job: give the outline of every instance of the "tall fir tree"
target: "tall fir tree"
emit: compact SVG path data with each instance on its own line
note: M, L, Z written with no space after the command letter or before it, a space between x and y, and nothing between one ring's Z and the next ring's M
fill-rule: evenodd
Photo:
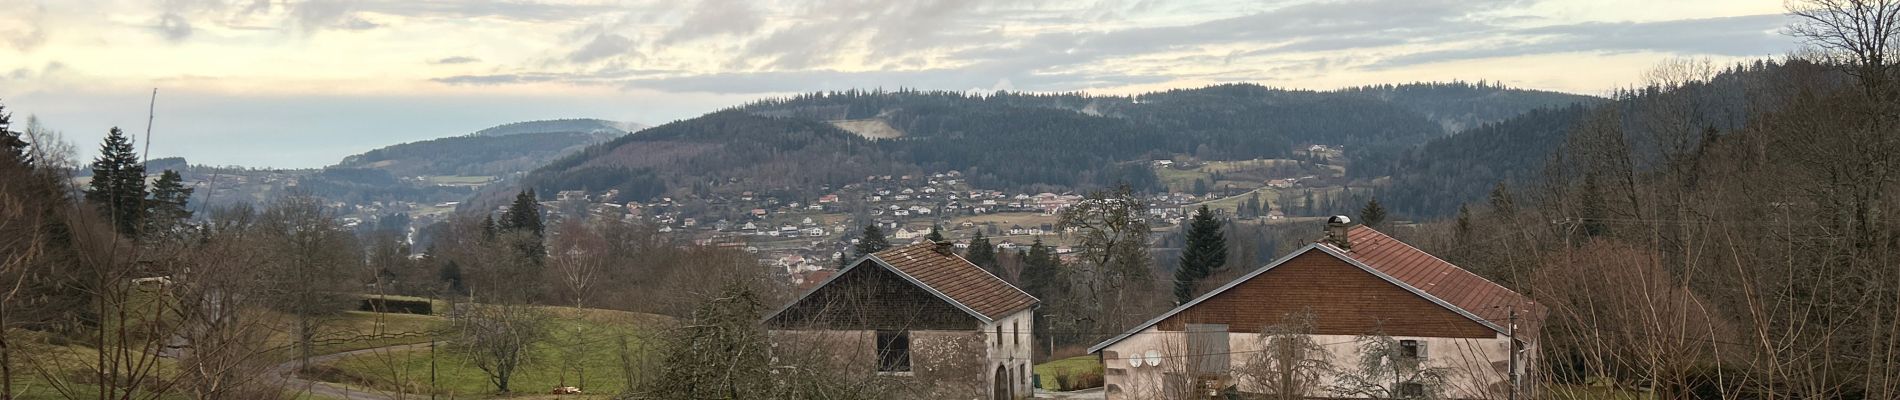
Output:
M158 179L152 183L150 198L146 203L147 237L181 237L185 234L184 230L193 214L188 208L188 202L195 189L184 186L181 174L173 170L168 169L163 171Z
M0 162L24 165L31 165L32 161L27 143L22 137L23 132L11 131L11 114L7 113L4 105L0 105Z
M1023 285L1023 289L1030 294L1046 302L1051 302L1061 288L1060 261L1056 254L1037 237L1026 252L1019 253L1019 257L1022 261L1022 269L1019 279Z
M1213 217L1207 206L1203 205L1192 218L1186 233L1186 244L1181 257L1181 263L1175 274L1175 284L1174 293L1177 299L1177 304L1184 304L1199 295L1198 288L1200 281L1212 275L1215 271L1225 267L1227 254L1227 249L1225 239L1220 222Z
M502 230L517 230L530 232L537 238L544 238L544 225L537 197L533 189L527 189L518 193L515 199L503 216L500 222Z
M1494 187L1489 196L1489 202L1492 209L1500 215L1508 217L1514 215L1516 211L1516 207L1515 202L1508 189L1503 182L1499 182Z
M499 230L493 214L485 216L480 225L483 240L488 241L494 240L497 236Z
M930 229L929 233L926 235L926 239L932 242L943 242L945 239L940 230L940 225L933 224Z
M540 207L533 189L527 189L518 193L515 200L504 213L499 227L501 232L517 232L525 234L520 236L505 236L521 254L537 266L545 259L546 251L544 228Z
M972 263L998 276L1003 275L998 268L997 256L994 246L989 239L979 231L974 235L969 244L969 249L966 255L966 259Z
M876 224L870 224L865 226L859 238L859 242L854 246L854 250L857 256L861 257L887 249L891 246L881 229L878 228Z
M112 222L121 234L136 237L143 220L144 208L142 204L146 196L146 185L144 179L144 168L131 140L120 129L113 127L102 143L100 154L91 165L93 174L84 198L101 210Z
M1387 219L1387 211L1375 198L1369 200L1360 211L1360 219L1363 225L1370 227L1378 227Z

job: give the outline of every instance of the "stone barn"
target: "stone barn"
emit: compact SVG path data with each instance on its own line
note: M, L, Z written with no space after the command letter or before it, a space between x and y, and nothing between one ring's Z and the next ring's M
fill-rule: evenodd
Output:
M850 377L869 377L904 389L904 398L981 399L1019 399L1031 397L1032 318L1038 300L1002 279L956 255L951 244L926 242L887 249L856 261L764 319L777 351L816 354Z

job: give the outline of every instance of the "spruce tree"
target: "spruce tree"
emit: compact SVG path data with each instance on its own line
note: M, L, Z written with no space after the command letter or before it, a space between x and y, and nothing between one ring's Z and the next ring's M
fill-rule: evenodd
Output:
M1457 214L1454 227L1454 234L1455 242L1461 246L1469 244L1470 237L1473 229L1470 212L1467 206L1461 205Z
M1377 227L1383 223L1387 217L1387 213L1384 207L1375 198L1368 201L1360 211L1360 218L1363 225L1370 227Z
M1178 304L1184 304L1198 295L1197 291L1200 281L1211 275L1215 271L1224 267L1226 263L1227 249L1220 222L1212 216L1207 206L1203 205L1192 218L1186 233L1186 244L1181 259L1181 263L1175 274L1175 294Z
M183 234L181 230L188 222L192 215L188 208L188 202L195 189L184 186L181 174L169 169L162 172L159 178L153 183L146 210L148 223L147 235L152 237L167 236L176 237Z
M121 234L136 237L142 223L143 211L142 203L146 196L144 169L134 148L133 142L120 129L113 127L102 143L100 154L91 165L93 174L84 198L100 209L112 222Z
M966 259L972 263L996 275L1001 276L1001 272L997 267L997 256L994 246L988 238L984 236L981 232L977 232L971 240L969 244L969 249L966 255Z
M933 224L929 232L926 237L926 239L932 242L941 242L945 240L944 236L941 234L940 227L937 225Z
M1038 236L1026 252L1018 252L1023 265L1019 280L1026 292L1048 303L1058 294L1060 279L1060 260Z
M857 256L861 257L887 249L891 246L882 231L874 224L866 225L859 237L859 241L854 247Z
M537 198L533 189L527 189L518 193L515 199L503 216L501 223L503 230L517 230L530 232L537 238L544 237L544 226Z
M1508 189L1503 182L1499 182L1490 193L1489 198L1489 202L1494 211L1503 216L1510 216L1514 215L1516 211L1514 201Z
M31 165L32 161L28 149L28 143L23 140L21 132L12 131L10 122L11 114L5 113L5 105L0 105L0 162L24 165Z
M498 227L493 215L487 215L482 221L480 227L482 235L482 239L486 241L492 241L497 237Z

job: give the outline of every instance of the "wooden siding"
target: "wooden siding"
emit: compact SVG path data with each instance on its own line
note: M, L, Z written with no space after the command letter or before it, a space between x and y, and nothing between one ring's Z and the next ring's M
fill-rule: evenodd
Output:
M1310 309L1315 317L1315 334L1358 335L1381 331L1392 336L1474 338L1495 338L1496 331L1322 251L1309 251L1249 280L1160 322L1158 329L1168 331L1182 331L1185 323L1206 324L1226 324L1231 331L1256 333L1266 326L1282 323L1287 315Z
M766 322L766 326L776 329L876 330L957 330L974 331L981 323L974 316L869 260L864 261L787 308Z

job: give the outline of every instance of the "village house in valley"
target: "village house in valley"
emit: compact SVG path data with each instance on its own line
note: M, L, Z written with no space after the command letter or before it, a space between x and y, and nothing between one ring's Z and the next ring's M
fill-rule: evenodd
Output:
M886 376L916 390L910 398L977 399L1014 399L1030 397L1032 317L1039 300L955 254L950 244L926 242L888 249L860 259L763 320L777 348L823 353L837 368L850 374Z
M1397 398L1502 399L1510 396L1512 378L1526 376L1537 346L1535 330L1545 310L1524 296L1368 227L1351 225L1346 217L1333 217L1323 241L1307 246L1089 349L1104 362L1107 399L1199 398L1211 392L1273 393L1281 389L1313 398ZM1324 371L1299 380L1282 365L1323 365ZM1361 371L1393 372L1370 380Z

